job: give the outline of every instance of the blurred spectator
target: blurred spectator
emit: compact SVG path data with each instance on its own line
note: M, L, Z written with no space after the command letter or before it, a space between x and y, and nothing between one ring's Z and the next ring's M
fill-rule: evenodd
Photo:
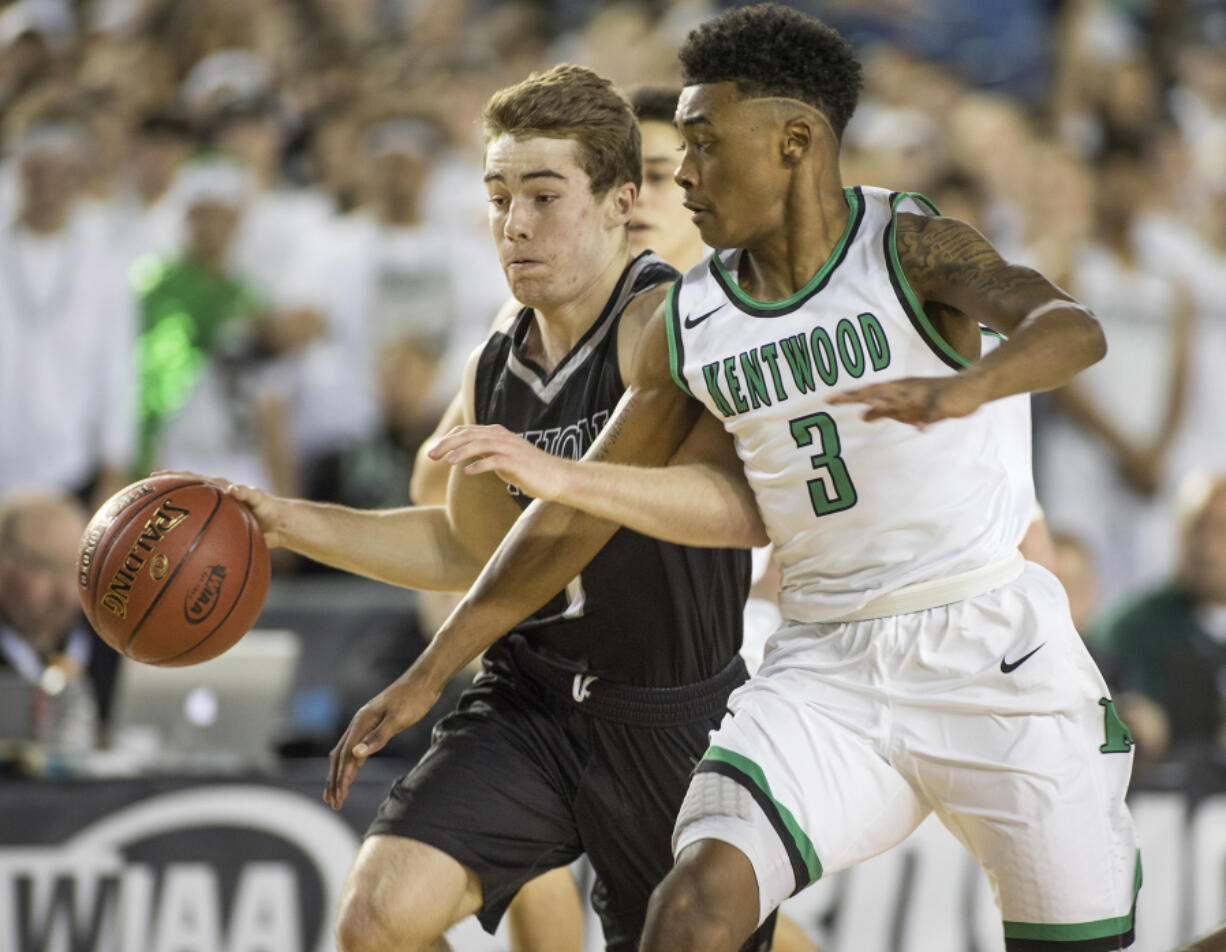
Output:
M1022 186L1017 194L1025 210L1025 222L1020 246L1008 244L1008 257L1021 263L1032 265L1061 286L1069 289L1074 277L1075 261L1080 250L1095 237L1095 177L1087 161L1075 151L1062 143L1046 139L1033 139L1026 145L1022 161Z
M48 41L44 31L31 15L31 3L11 3L0 14L0 113L46 77L52 68L52 45Z
M468 271L457 261L446 231L427 220L424 201L442 143L440 129L426 117L401 116L377 120L364 129L360 141L364 188L361 207L342 221L325 244L303 258L305 266L296 278L297 292L322 300L329 331L327 337L304 355L295 403L297 433L309 456L307 482L312 498L332 499L363 508L406 504L407 480L418 445L441 416L439 366L461 319L462 284L486 279L480 270ZM469 316L487 330L492 313ZM454 391L458 377L445 382Z
M985 194L973 178L957 171L949 171L933 183L926 194L936 205L944 216L964 221L979 230L983 230Z
M102 720L108 704L119 655L99 641L81 617L76 574L76 552L88 518L82 505L71 496L52 494L13 495L0 504L0 669L9 669L36 688L32 737L51 753L68 756L83 754L98 745Z
M1003 96L972 92L961 97L945 117L944 137L952 169L967 176L980 185L987 197L982 216L982 228L986 236L997 245L1007 258L1016 258L1018 249L1024 248L1027 228L1029 154L1034 136L1030 120L1020 104ZM1046 220L1039 220L1039 227L1046 227Z
M1185 426L1176 436L1171 451L1171 471L1180 475L1200 467L1226 471L1226 415L1221 412L1223 387L1226 376L1226 184L1218 192L1198 186L1181 160L1183 151L1178 141L1167 133L1156 150L1153 178L1161 176L1181 182L1191 190L1195 203L1196 217L1181 214L1173 199L1148 210L1140 225L1138 240L1152 268L1178 277L1189 289L1195 315L1195 345L1191 362Z
M19 485L41 486L77 493L98 503L125 483L133 449L133 309L123 287L122 272L95 221L74 213L82 165L91 146L85 130L68 116L56 116L34 123L18 136L8 152L19 176L19 204L16 222L0 225L0 407L5 415L0 431L0 495Z
M236 271L271 301L278 302L281 294L289 290L287 266L294 264L307 238L325 228L334 211L333 200L320 190L286 187L282 168L288 132L285 115L271 91L225 101L207 122L209 143L214 149L243 166L252 180L252 190L230 255Z
M1053 571L1065 590L1074 623L1107 683L1118 714L1127 726L1135 743L1134 777L1142 777L1168 754L1170 746L1170 725L1165 711L1159 703L1136 690L1123 690L1129 681L1116 669L1114 655L1094 627L1099 610L1097 574L1092 551L1084 541L1073 534L1057 530L1051 533L1053 556Z
M1171 111L1190 148L1194 177L1216 192L1226 189L1226 164L1221 160L1226 153L1226 35L1211 36L1192 36L1176 57L1177 82L1170 96Z
M866 183L887 183L891 188L928 194L943 170L944 154L937 126L923 111L910 107L896 107L869 100L858 108L847 128L844 141L856 157L862 179Z
M1179 555L1177 573L1171 582L1145 594L1107 620L1103 633L1118 671L1121 686L1134 688L1164 708L1170 721L1171 747L1222 743L1226 714L1226 483L1226 477L1201 474L1190 476L1179 493Z
M1180 284L1146 266L1134 237L1136 210L1144 201L1144 171L1137 155L1117 152L1100 163L1098 171L1095 240L1079 249L1074 261L1069 290L1099 316L1107 335L1110 355L1056 394L1065 416L1039 431L1041 494L1052 522L1073 530L1091 545L1099 571L1107 605L1160 576L1170 551L1162 493L1169 488L1169 452L1184 420L1192 342L1191 298Z
M1052 571L1062 584L1069 602L1071 616L1075 626L1084 639L1092 630L1100 606L1098 581L1092 552L1084 540L1070 532L1055 530L1050 533L1053 553Z
M187 166L173 189L186 217L187 242L182 256L141 261L135 279L141 314L140 361L140 448L135 469L140 476L157 467L226 474L235 481L292 491L296 485L290 447L286 444L285 401L277 380L277 366L268 359L270 341L282 346L259 298L228 266L229 254L250 190L249 178L239 166L225 160L204 160Z
M153 113L141 120L133 133L125 177L115 201L112 226L114 238L124 261L129 264L146 254L168 255L183 246L183 210L171 200L172 186L179 171L190 155L194 142L192 130L185 119L173 113Z

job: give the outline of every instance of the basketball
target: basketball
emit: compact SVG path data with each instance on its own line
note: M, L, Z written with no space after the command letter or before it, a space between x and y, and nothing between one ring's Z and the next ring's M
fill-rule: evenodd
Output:
M226 651L250 629L260 614L268 591L270 572L268 550L256 519L244 505L212 485L192 477L163 475L140 480L115 494L95 513L82 538L77 561L79 593L85 614L99 635L116 650L134 660L158 666L182 666L203 662Z

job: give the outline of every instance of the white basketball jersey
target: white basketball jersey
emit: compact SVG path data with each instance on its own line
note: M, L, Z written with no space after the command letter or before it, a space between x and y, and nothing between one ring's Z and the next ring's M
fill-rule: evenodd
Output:
M968 363L938 333L923 311L900 266L894 240L897 212L937 213L922 195L864 187L844 189L850 213L846 228L826 263L802 289L780 302L753 300L736 283L740 249L717 252L676 283L667 301L670 356L677 383L705 404L733 436L782 570L781 607L784 617L806 623L839 619L901 589L977 570L1014 554L1029 520L1033 494L1024 500L1030 474L1020 481L1007 465L1024 436L999 432L1017 427L1018 416L988 406L963 419L941 421L923 430L891 420L863 421L864 405L830 405L829 397L845 390L908 377L951 375Z

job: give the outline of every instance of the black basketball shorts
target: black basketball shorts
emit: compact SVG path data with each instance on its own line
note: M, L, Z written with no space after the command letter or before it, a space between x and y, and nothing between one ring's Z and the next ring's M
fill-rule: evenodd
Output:
M700 684L661 689L615 685L548 665L518 641L480 674L454 711L436 725L431 747L414 769L394 784L367 833L407 836L447 853L478 876L483 888L482 926L492 933L520 887L544 871L569 864L585 852L597 876L591 902L601 919L609 952L633 952L642 930L650 894L672 866L671 838L674 822L693 770L724 714L727 695L747 677L739 656L716 677ZM772 918L745 949L768 949L773 928Z

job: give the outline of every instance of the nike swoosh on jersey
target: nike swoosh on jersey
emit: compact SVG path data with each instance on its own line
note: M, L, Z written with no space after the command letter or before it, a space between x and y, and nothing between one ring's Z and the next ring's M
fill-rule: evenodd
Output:
M1026 661L1041 649L1045 644L1045 642L1013 662L1009 662L1002 658L1000 665L1000 671L1006 674L1010 673Z
M721 303L719 306L695 318L691 318L687 316L684 320L684 327L687 329L693 328L704 321L726 305Z

